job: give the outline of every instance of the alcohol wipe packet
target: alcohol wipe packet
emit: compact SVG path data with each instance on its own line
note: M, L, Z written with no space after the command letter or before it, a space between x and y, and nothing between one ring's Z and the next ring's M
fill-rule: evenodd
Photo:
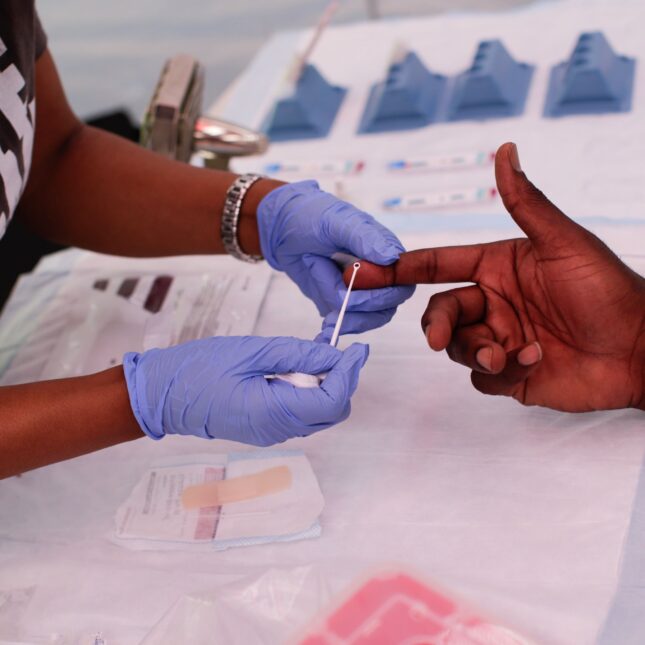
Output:
M158 462L143 474L128 498L117 511L112 540L122 546L136 550L188 550L205 551L283 541L291 541L319 537L321 533L319 518L324 506L324 500L315 475L306 456L301 451L252 451L238 453L174 457Z

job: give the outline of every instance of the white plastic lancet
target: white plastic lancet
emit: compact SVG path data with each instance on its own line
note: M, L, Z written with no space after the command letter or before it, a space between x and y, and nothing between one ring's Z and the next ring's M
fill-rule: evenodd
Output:
M314 388L319 386L326 374L315 375L302 373L291 372L284 374L276 374L274 378L280 379L300 388ZM357 272L361 266L359 262L353 263L353 271L338 317L330 342L331 346L336 347L339 337L344 317Z

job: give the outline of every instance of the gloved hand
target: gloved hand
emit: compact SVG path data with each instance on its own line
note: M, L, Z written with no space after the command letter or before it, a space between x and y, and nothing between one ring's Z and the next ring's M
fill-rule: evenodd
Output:
M338 252L355 256L380 265L389 265L396 261L404 248L396 236L371 216L321 190L314 180L283 185L266 195L260 203L257 212L259 235L263 255L274 269L285 271L307 297L314 301L320 314L325 318L322 332L317 340L330 340L336 317L346 292L341 270L331 257ZM398 306L414 293L414 286L380 288L351 295L341 333L359 333L384 325L392 318Z
M305 436L345 420L350 412L350 399L357 386L359 372L368 357L368 346L355 343L343 352L327 345L285 337L212 337L164 349L153 349L143 353L129 353L124 356L124 371L132 410L144 433L154 439L160 439L166 434L179 434L232 440L259 446L266 446L299 436ZM266 380L264 376L292 371L315 374L329 372L319 388L301 389L279 380Z

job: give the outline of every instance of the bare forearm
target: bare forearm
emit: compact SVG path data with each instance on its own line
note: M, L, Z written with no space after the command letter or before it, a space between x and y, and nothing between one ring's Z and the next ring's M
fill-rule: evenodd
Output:
M77 456L119 443L142 437L142 433L131 411L122 368L120 366L90 376L57 380L0 388L0 479L38 467Z
M640 337L637 342L639 348L637 352L638 377L640 377L640 400L637 399L636 407L641 410L645 411L645 324L644 322L643 330Z
M83 125L69 107L51 55L46 50L36 63L36 125L33 157L29 179L17 213L37 232L48 239L97 251L132 256L155 256L222 252L220 229L221 215L227 189L235 178L235 174L201 169L167 159L117 136ZM239 240L243 250L254 255L260 252L256 216L257 205L265 195L281 183L262 179L252 186L244 201L239 226Z
M21 205L21 213L33 229L49 239L101 252L132 256L153 256L223 252L220 235L221 217L226 191L235 178L233 173L201 169L167 159L121 138L87 126L77 129L66 144L46 166L40 168ZM240 244L245 251L258 255L260 249L255 214L257 205L263 196L280 184L269 180L263 180L253 185L246 197L240 223Z

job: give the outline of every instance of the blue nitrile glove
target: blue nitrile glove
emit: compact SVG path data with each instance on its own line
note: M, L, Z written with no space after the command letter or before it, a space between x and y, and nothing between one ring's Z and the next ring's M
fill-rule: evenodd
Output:
M144 433L157 440L167 434L179 434L232 440L259 446L267 446L294 437L305 436L345 420L350 412L350 399L357 386L359 372L368 357L368 346L355 343L343 352L327 345L285 337L212 337L164 349L154 349L141 353L129 353L124 356L124 371L132 410ZM301 389L280 380L267 380L263 376L294 371L315 374L329 372L319 388Z
M321 190L316 181L303 181L282 186L270 192L259 204L257 218L262 253L273 268L285 272L316 305L321 316L335 316L339 310L346 291L342 278L342 271L331 258L336 253L348 254L377 264L388 265L396 261L404 248L396 236L371 216ZM351 296L342 329L342 333L358 333L381 326L392 318L398 306L414 293L414 286L399 286L366 291ZM334 326L326 320L319 340L329 340Z

